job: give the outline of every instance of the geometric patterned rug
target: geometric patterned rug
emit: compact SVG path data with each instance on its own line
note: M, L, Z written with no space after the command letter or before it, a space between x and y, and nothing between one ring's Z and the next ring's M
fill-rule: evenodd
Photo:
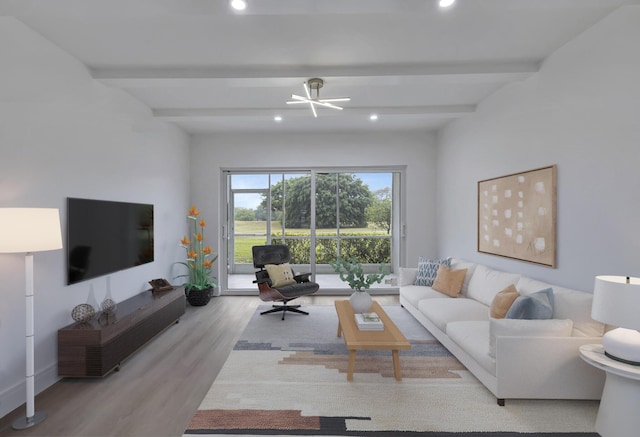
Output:
M406 436L452 437L527 436L597 437L594 427L598 401L544 400L507 400L505 407L497 406L495 397L480 383L423 327L401 306L386 306L385 311L411 343L411 350L399 351L403 381L395 381L390 351L361 351L357 352L353 382L346 381L348 354L342 338L337 337L337 316L333 305L308 307L309 315L288 314L283 322L278 314L259 315L267 306L258 308L185 431L185 436L200 435L265 435L366 436L377 437L401 435Z

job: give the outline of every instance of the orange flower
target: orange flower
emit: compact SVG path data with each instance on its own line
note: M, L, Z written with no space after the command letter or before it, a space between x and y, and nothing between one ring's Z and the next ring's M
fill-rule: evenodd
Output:
M197 241L202 242L203 238L201 233L199 231L195 236Z
M184 237L181 241L181 244L185 246L189 246L191 243L189 239L185 236Z
M194 250L190 250L187 255L189 259L196 259L198 255Z
M192 205L191 209L188 212L189 216L197 217L200 213L196 208L195 205Z
M206 227L206 223L204 219L201 219L200 223L198 224L202 227Z
M210 260L206 260L203 262L203 266L206 267L212 267L213 263L214 262Z
M211 247L207 246L206 247L202 249L202 253L206 255L212 253L212 251Z

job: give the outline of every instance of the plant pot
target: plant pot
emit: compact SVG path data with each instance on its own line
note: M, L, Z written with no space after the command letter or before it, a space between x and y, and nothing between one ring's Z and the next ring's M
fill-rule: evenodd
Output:
M364 291L355 291L350 297L349 301L354 313L359 313L368 312L372 305L372 300L371 296L368 292Z
M190 305L195 306L204 306L208 304L211 298L213 287L208 287L210 288L200 290L195 288L185 289L185 294L186 298Z

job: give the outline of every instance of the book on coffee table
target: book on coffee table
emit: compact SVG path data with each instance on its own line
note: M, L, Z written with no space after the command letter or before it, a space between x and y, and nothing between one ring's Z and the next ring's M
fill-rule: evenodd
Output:
M373 312L367 313L359 313L355 314L355 320L356 324L360 330L380 331L384 330L384 324L380 318L377 314Z

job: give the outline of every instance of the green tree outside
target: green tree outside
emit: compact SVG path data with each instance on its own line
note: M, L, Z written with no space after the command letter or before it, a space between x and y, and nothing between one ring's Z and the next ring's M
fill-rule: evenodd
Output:
M337 224L336 192L338 192L340 215L339 227L344 228L361 228L367 226L366 210L374 198L367 185L363 184L361 179L352 174L341 173L343 174L319 174L316 180L316 228L335 228ZM271 191L273 211L283 211L283 188L286 194L285 215L285 228L310 228L310 177L302 176L281 181L274 185ZM266 198L264 198L260 206L264 208L266 204Z
M391 198L391 189L387 187L382 189L376 190L373 194L373 198L371 203L366 210L366 217L368 222L377 228L386 230L387 234L390 234L392 221L391 216L392 203Z

